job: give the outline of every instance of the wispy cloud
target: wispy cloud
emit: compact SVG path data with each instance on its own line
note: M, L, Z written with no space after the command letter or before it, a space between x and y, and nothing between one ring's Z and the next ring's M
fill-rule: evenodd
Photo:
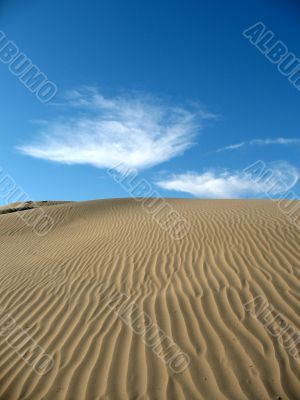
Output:
M293 166L286 162L277 162L268 164L268 171L272 171L272 178L268 172L260 179L258 183L254 183L254 178L243 171L231 171L227 170L219 171L212 169L201 173L189 172L172 176L164 180L157 181L157 185L164 189L188 193L196 197L211 198L228 198L255 197L266 196L266 194L275 196L285 192L293 187L297 182L299 178L299 171Z
M300 139L292 138L276 138L274 139L255 139L248 141L229 145L216 150L216 152L221 152L231 150L235 150L245 146L249 146L260 145L262 146L267 145L300 145Z
M225 147L219 149L215 152L220 152L230 150L234 150L242 147L245 146L246 142L242 142L240 143L229 145Z
M159 164L181 154L193 145L196 136L201 129L204 120L216 117L195 105L191 108L168 105L161 100L150 96L134 93L109 98L105 97L94 88L86 87L84 89L71 91L66 94L63 105L72 109L71 117L61 118L57 121L49 121L47 125L43 124L37 138L34 143L24 145L19 147L20 152L33 157L68 164L87 164L101 168L111 168L120 164L127 167L139 169L146 168Z
M255 139L250 141L249 144L252 145L273 145L271 144L278 145L296 145L300 144L300 139L292 138L278 138L274 139Z

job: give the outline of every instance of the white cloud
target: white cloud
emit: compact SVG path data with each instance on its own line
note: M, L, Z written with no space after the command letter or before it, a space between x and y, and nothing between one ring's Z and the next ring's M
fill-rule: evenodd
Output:
M94 88L87 87L80 90L74 90L67 93L64 104L71 108L77 110L76 116L48 122L47 126L43 125L37 139L34 143L21 146L19 150L25 154L38 158L69 164L87 164L101 168L112 168L120 163L124 167L140 169L147 168L159 164L179 155L192 146L196 135L202 127L202 123L205 119L214 118L214 115L207 113L199 108L191 110L186 108L170 106L155 98L137 93L110 98L106 98Z
M259 175L257 175L257 169L251 168L246 171L235 171L233 172L226 170L219 172L215 170L210 170L203 173L189 172L171 176L170 178L156 182L158 186L164 189L188 193L196 197L213 198L263 197L274 196L282 194L291 189L297 182L299 178L299 171L291 165L285 162L277 162L266 165L259 171ZM257 165L261 168L262 163Z
M219 152L231 150L235 150L245 146L261 145L299 145L300 143L300 139L292 138L277 138L273 139L254 139L247 142L243 142L226 146L215 151Z

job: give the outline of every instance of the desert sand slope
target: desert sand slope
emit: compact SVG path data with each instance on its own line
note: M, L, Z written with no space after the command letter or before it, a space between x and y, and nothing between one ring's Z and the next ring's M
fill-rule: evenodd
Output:
M33 218L40 207L0 215L0 400L28 400L165 399L241 400L300 399L300 364L296 357L300 326L300 231L278 208L276 203L266 200L213 200L168 200L173 208L190 223L189 233L182 239L175 241L136 200L123 199L46 205L43 209L56 223L46 236L38 236L21 216L30 213ZM277 317L278 333L284 324L294 330L288 347L285 336L278 339L264 328L263 318L254 318L245 304L260 295L273 307L269 314ZM171 341L190 358L190 365L179 373L166 362L167 346ZM35 363L33 343L37 343L54 361L52 368L44 375ZM111 298L126 293L136 310L124 318ZM149 325L169 336L156 335L156 346L150 346ZM24 333L35 340L28 347ZM134 333L133 324L138 314L139 320Z

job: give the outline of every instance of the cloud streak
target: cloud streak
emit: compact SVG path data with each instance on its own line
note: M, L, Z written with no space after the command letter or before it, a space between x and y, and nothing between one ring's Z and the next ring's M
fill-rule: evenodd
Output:
M160 100L149 96L133 93L116 97L106 98L94 88L86 88L79 90L74 90L67 93L64 105L72 110L71 117L61 118L57 121L50 121L42 126L37 138L33 143L24 145L18 148L22 153L33 157L66 164L86 164L101 168L112 168L117 165L121 164L125 167L139 169L148 168L166 161L183 153L194 144L195 137L201 129L204 121L215 117L214 115L206 112L198 107L190 109L181 107L167 105Z
M230 198L253 197L265 197L268 195L275 196L284 193L295 185L299 178L299 171L293 166L285 162L276 162L268 165L267 171L273 171L270 178L270 172L266 173L258 181L256 177L243 171L231 171L227 170L219 171L212 169L202 173L188 172L181 174L173 175L166 179L158 181L157 185L163 189L181 192L188 193L196 197L209 198Z
M256 145L260 146L273 145L300 145L300 139L292 138L277 138L273 139L255 139L245 142L234 144L229 145L216 150L216 152L221 152L231 150L235 150L245 146L252 146Z

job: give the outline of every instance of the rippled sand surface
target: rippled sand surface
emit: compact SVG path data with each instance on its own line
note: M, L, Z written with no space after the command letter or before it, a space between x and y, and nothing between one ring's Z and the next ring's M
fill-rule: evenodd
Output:
M168 199L169 204L189 223L189 232L180 240L176 240L146 211L141 202L124 199L69 203L39 203L34 207L15 206L9 213L0 208L0 399L7 400L91 400L102 399L121 400L168 399L239 400L300 399L300 343L300 229L281 212L275 202L264 200L204 200ZM43 236L35 234L32 222L41 208L55 223L52 230ZM255 313L255 299L265 299L270 312L259 317ZM172 364L172 351L186 355L186 368ZM45 364L38 362L34 343L42 348ZM129 306L130 313L124 319L118 300ZM289 337L275 334L285 327L294 331ZM275 317L273 336L265 327ZM30 346L24 342L23 338L31 338ZM155 336L151 345L150 333Z

